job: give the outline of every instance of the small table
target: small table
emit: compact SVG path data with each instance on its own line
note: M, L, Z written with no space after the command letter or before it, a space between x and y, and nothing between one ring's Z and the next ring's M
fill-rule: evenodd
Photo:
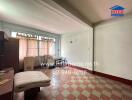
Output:
M24 92L24 94L25 100L35 100L35 99L37 95L40 90L40 87L45 87L50 85L50 78L46 75L40 71L27 71L23 72L20 72L16 74L15 73L14 82L15 89L14 89L16 93L19 92L25 91Z

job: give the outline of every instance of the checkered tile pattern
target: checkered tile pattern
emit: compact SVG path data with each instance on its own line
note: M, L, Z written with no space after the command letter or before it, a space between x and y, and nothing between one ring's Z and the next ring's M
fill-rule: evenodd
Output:
M41 92L38 95L36 100L132 100L132 87L106 78L102 77L96 76L92 74L75 69L69 67L65 67L65 68L45 69L41 70L51 78L51 84L49 87L45 87L41 88ZM22 100L23 95L17 95L17 100Z
M51 85L48 87L41 88L41 91L38 96L38 100L132 100L132 87L129 86L109 79L93 75L76 69L70 68L66 67L68 68L61 69L63 68L57 68L52 70L44 71L47 75L51 77Z

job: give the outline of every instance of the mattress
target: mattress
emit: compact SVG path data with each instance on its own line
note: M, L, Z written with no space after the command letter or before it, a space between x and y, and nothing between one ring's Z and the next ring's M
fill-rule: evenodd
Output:
M40 87L45 87L50 85L50 78L46 75L40 71L27 71L23 72L20 72L16 74L15 73L14 82L14 88L15 92L21 92L27 90L31 88Z

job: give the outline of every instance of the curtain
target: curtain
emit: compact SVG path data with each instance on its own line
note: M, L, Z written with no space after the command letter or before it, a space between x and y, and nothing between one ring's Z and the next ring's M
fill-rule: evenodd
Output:
M44 39L40 38L42 39L37 39L39 38L35 37L35 35L29 35L28 33L28 35L25 33L21 33L13 32L11 33L12 37L17 38L19 38L19 57L20 65L21 69L23 67L23 63L24 57L31 56L41 56L48 55L55 56L55 42L53 41L56 41L52 38L51 40L49 37L44 37Z
M44 53L48 51L45 51L45 45L44 41L39 41L39 56L43 56L47 53Z
M48 43L48 54L52 56L55 56L55 44L53 40L49 40Z
M47 39L39 41L35 39L20 38L19 41L19 55L20 67L22 68L23 67L23 63L24 57L31 56L41 56L48 55L55 56L55 42L53 40L49 40Z
M26 58L27 54L27 39L21 38L23 39L19 39L19 55L20 67L24 66L23 65L23 60L25 56Z
M38 44L38 40L32 39L26 39L23 38L19 39L19 58L21 62L24 58L24 57L29 56L38 56L38 52L39 53L39 57L40 56L48 55L55 56L55 45L54 41L50 40L47 40L39 41L39 47Z
M55 45L54 41L46 39L44 40L39 42L39 54L40 56L47 55L55 56Z
M28 39L27 42L28 40L27 45L28 45L27 48L27 56L38 56L38 41L34 39Z

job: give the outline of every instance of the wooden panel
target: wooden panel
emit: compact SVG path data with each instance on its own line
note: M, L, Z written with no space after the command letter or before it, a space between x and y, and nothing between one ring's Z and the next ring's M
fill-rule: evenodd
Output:
M19 40L18 39L10 38L9 40L5 42L4 48L4 52L3 63L2 65L5 67L14 67L16 73L19 69Z
M2 31L0 31L0 41L4 40L4 32Z
M4 32L0 31L0 56L3 56L4 48Z
M4 68L14 67L16 73L17 71L18 73L19 67L19 39L9 38L8 41L5 41L1 40L0 42L4 42L4 45L1 47L2 53L0 56L0 69L6 69Z

